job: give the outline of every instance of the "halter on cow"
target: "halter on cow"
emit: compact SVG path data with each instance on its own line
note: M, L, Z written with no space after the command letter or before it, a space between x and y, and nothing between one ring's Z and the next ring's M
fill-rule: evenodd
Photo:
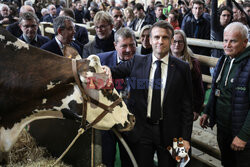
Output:
M79 89L74 80L72 68L72 60L67 58L61 57L28 45L11 35L6 30L0 29L0 105L0 161L5 158L16 141L21 130L29 123L37 119L54 118L68 118L78 120L82 120L79 116L81 113L83 100ZM77 60L77 71L83 86L87 95L96 100L108 106L115 102L119 96L115 90L111 91L98 89L88 89L88 77L100 78L105 81L108 78L95 74L103 72L100 65L99 59L95 56L91 56L88 60ZM94 126L94 128L106 130L116 126L122 131L129 130L134 126L134 117L128 111L123 101L114 108L113 112L108 113L103 119ZM87 103L88 112L86 116L88 122L92 122L104 110L93 103Z

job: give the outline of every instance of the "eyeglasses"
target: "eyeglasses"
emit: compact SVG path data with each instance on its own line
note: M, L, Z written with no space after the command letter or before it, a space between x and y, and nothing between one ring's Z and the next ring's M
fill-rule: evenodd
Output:
M107 26L110 26L108 25L102 25L98 26L95 26L96 31L98 29L104 30L105 29L106 29Z
M36 24L32 25L22 25L22 27L26 28L24 29L31 28L35 28L39 25L34 25Z
M175 45L178 43L180 45L184 44L184 41L182 40L176 41L178 40L174 40L173 43Z

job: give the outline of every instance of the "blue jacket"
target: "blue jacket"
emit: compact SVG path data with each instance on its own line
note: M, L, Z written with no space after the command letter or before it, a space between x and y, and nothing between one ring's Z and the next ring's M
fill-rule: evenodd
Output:
M232 134L233 136L237 136L244 124L246 119L249 114L249 109L250 111L249 104L249 92L250 70L250 61L249 57L250 53L250 47L247 47L245 51L240 55L248 55L241 62L240 66L237 70L235 78L234 78L232 94ZM216 66L213 78L212 84L212 88L208 103L205 109L204 113L209 115L209 118L210 122L209 126L212 127L216 124L215 108L216 98L215 94L216 84L216 80L219 74L226 56L222 56L219 60ZM249 140L246 147L250 147L250 141Z
M106 52L97 54L99 57L102 65L106 65L110 67L112 67L116 66L118 61L117 60L117 52L115 51L109 51L111 52Z

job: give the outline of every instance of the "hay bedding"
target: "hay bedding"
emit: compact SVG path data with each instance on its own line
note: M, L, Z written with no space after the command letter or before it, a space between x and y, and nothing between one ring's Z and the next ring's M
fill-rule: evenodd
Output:
M15 144L9 155L10 163L6 166L9 167L45 167L52 166L52 165L56 160L56 158L51 157L47 151L46 148L37 146L34 138L32 138L28 132L24 129L20 135L18 140ZM72 167L69 165L64 164L66 163L61 162L54 166L59 167Z

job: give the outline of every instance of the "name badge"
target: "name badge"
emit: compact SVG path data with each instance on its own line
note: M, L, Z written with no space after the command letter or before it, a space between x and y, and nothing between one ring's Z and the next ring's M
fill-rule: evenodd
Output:
M215 96L219 97L220 95L220 91L221 90L217 89L215 91Z

